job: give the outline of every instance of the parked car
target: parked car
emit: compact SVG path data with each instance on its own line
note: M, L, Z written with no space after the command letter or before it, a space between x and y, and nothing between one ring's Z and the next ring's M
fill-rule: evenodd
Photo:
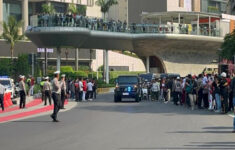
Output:
M147 82L151 82L153 79L157 78L157 75L153 73L148 73L146 74L140 74L139 77L141 77L142 80L145 81L147 80Z
M14 84L13 79L12 79L7 76L0 76L0 83L6 88L6 92L10 92L11 94L11 95L12 100L15 96L15 88Z

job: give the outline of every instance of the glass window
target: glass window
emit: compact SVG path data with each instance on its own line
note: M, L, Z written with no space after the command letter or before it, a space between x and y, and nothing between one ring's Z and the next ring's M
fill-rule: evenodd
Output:
M134 77L128 76L130 77L126 76L122 76L124 77L119 77L118 79L118 83L121 84L129 84L138 83L138 78L133 76Z
M184 7L184 0L179 0L179 7Z
M4 0L3 7L3 21L7 21L9 16L15 16L18 21L22 19L21 10L22 12L21 4L22 3L17 1L13 2L12 1L10 2L5 2Z

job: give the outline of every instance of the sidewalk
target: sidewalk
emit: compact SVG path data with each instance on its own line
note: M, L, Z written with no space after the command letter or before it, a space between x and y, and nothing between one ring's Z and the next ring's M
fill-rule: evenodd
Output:
M49 105L45 106L41 99L37 98L38 99L35 99L31 96L27 96L26 99L26 108L24 109L19 109L19 98L16 99L17 103L17 105L14 105L10 107L7 108L6 107L4 112L3 113L1 109L0 112L0 123L1 123L18 120L35 117L44 115L51 114L53 110L53 101L51 106ZM67 111L73 108L77 105L77 102L66 101L65 104L66 109L61 110L61 112Z

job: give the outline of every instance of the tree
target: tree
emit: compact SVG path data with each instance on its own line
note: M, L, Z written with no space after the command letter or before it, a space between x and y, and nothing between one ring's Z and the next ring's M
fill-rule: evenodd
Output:
M77 10L80 15L84 15L85 17L87 8L85 5L77 5Z
M45 4L42 5L42 12L44 13L51 14L55 13L55 9L53 5L45 3Z
M111 6L118 4L118 1L116 0L97 0L96 3L96 5L101 7L101 12L102 12L104 16L104 20L105 18L106 13L109 11L109 10Z
M22 28L23 22L21 21L17 21L15 17L13 16L9 16L7 22L3 22L3 33L2 35L5 40L10 44L11 57L12 63L13 61L14 48L16 43L16 42L22 39L23 39L24 35L20 35L19 32L20 34L20 28Z
M14 75L16 79L19 75L29 75L30 73L30 64L28 62L28 54L22 54L20 55L19 55L17 60L15 61L14 66L15 70L14 68L15 71L13 73L13 77Z
M235 54L235 29L233 32L226 35L224 39L224 41L221 47L221 52L220 50L219 54L222 58L231 59L232 59L232 58Z
M68 11L69 12L73 14L77 14L78 12L77 8L75 4L69 4Z

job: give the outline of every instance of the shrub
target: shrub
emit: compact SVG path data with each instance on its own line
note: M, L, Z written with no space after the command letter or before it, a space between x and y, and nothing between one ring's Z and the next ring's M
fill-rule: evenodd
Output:
M115 87L115 85L113 84L98 84L98 88L106 88Z
M137 72L123 71L111 71L110 74L110 79L114 79L121 75L138 75L143 73L145 72Z
M84 77L88 77L88 74L86 72L82 71L76 71L72 74L73 78Z
M78 68L80 71L89 71L91 69L87 66L80 65Z
M73 68L70 66L63 66L60 68L61 72L65 73L70 72L74 72Z
M88 78L97 78L97 72L89 72L88 74ZM102 79L103 75L102 76L102 72L98 72L98 78L101 79Z

